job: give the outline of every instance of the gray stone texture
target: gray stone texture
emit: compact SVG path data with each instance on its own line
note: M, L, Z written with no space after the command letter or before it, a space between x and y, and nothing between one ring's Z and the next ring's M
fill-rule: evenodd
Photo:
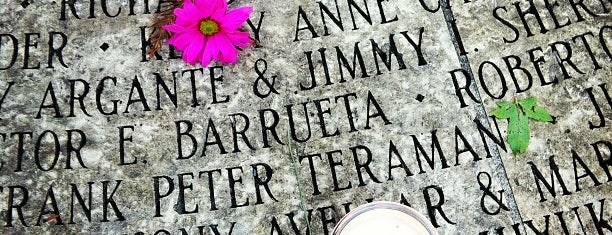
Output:
M611 234L610 221L611 114L610 93L612 70L610 60L612 2L604 0L512 1L402 1L398 0L234 1L229 7L248 5L255 7L250 19L259 31L245 24L242 28L259 37L261 47L251 46L240 53L237 64L213 63L206 68L174 58L166 45L159 52L160 58L144 58L142 37L148 38L158 4L157 0L61 1L1 1L0 8L0 94L6 94L0 103L0 224L1 234L231 234L278 234L330 234L336 222L349 210L374 199L406 203L433 221L440 234L528 234ZM532 96L557 119L552 123L530 121L531 139L527 152L514 157L506 141L507 121L489 117L497 101L521 99ZM524 18L533 36L528 36L517 9L527 10L533 3L533 12ZM160 78L176 96L176 106L158 83ZM261 99L252 89L267 93L273 76L275 92ZM355 48L359 48L365 70L353 63ZM313 37L307 26L298 9L302 9L318 37ZM504 137L501 146L479 129L479 124L496 138ZM342 29L325 13L323 7L342 20ZM317 85L313 86L307 54L311 56ZM79 201L92 202L90 220ZM354 70L354 77L338 57L338 50ZM369 11L371 24L354 7ZM235 144L234 134L243 130L249 144L239 135ZM62 47L62 62L52 50ZM13 42L17 43L17 56L13 62ZM508 69L516 64L519 57L522 69ZM324 52L329 81L325 77ZM52 216L56 204L60 216ZM55 151L59 151L58 161L54 163Z

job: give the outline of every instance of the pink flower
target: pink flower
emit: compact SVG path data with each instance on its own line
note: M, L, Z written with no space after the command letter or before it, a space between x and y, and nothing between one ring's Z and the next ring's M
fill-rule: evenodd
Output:
M226 63L236 63L238 51L236 47L245 48L254 42L249 36L248 32L239 31L238 29L248 18L253 9L250 7L241 7L228 11L226 0L184 0L184 7L173 10L176 17L174 24L163 26L164 29L173 33L168 43L183 53L183 60L191 64L195 64L198 60L204 68L210 63L212 59Z

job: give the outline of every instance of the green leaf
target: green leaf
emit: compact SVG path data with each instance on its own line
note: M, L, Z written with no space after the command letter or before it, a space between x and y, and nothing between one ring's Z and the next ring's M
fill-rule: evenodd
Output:
M505 101L500 101L496 103L498 107L498 108L490 113L499 119L505 119L510 118L511 113L516 112L516 107L513 103Z
M535 96L530 98L519 101L519 104L527 117L538 121L550 122L554 121L551 115L549 114L547 110L539 106L536 106L536 101L537 103Z
M528 112L526 113L528 117L538 121L551 122L553 121L553 117L549 114L547 110L539 106L534 108L533 112Z
M525 152L528 146L530 139L530 133L529 129L528 118L520 111L515 107L516 112L513 112L508 122L508 142L512 150L515 155L520 154Z
M490 113L499 119L508 119L508 135L507 140L514 155L517 155L523 153L527 150L530 139L529 118L538 121L552 122L553 118L545 108L536 105L537 101L536 96L521 100L515 100L515 102L502 101L496 102L498 108Z
M529 97L529 98L518 101L519 104L523 110L523 111L527 110L531 110L536 104L537 102L537 98L535 97Z

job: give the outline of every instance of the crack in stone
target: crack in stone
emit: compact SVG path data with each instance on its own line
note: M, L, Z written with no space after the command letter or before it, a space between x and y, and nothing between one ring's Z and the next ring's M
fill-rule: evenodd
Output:
M449 0L440 0L441 6L451 39L453 43L461 68L465 70L469 75L468 79L472 80L469 88L479 102L480 103L474 105L474 109L476 112L476 119L482 123L486 127L490 128L490 123L487 117L489 116L486 111L476 83L469 61L459 34L455 19L450 5ZM510 201L510 213L513 223L519 223L524 233L526 232L523 224L522 223L523 219L517 203L505 168L499 150L496 145L485 141L491 151L492 158L494 165L494 170L503 172L503 175L495 174L506 192L510 192L510 198L506 201Z
M291 167L293 171L294 176L297 182L298 196L301 211L304 213L304 218L306 222L307 228L307 234L312 235L312 231L310 223L308 216L308 212L305 205L301 184L301 175L296 160L297 156L294 155L292 147L293 144L290 133L289 123L287 123L285 127L287 131L287 144L288 148L289 156L291 160ZM284 87L287 87L286 83Z

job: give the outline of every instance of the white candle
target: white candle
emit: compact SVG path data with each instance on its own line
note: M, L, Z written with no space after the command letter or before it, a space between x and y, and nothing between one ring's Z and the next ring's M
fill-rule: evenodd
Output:
M357 208L349 213L340 221L333 234L336 235L370 235L374 234L395 235L433 235L437 234L431 224L421 215L412 209L397 203L383 202L374 202Z

